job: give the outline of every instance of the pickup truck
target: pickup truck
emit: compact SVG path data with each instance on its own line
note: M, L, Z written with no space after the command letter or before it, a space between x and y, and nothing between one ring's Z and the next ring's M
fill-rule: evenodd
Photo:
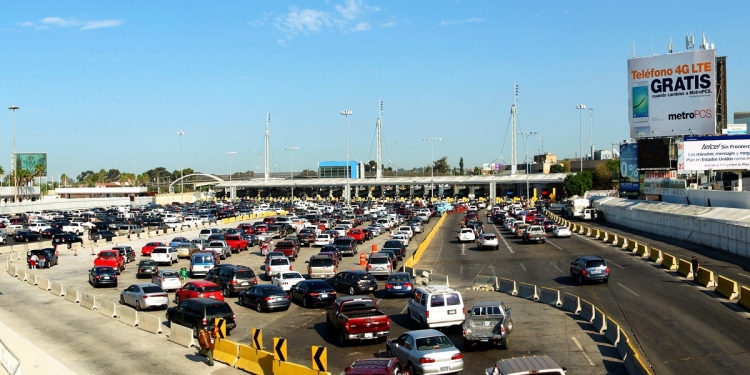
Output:
M230 247L232 253L238 253L243 250L248 250L249 245L248 241L244 240L240 235L236 234L230 235L225 235L225 241Z
M118 250L103 250L98 253L96 260L94 258L94 266L106 266L114 268L118 276L125 268L125 258L120 254Z
M78 222L72 222L62 227L62 231L65 232L69 233L73 233L78 236L79 236L88 231L90 226L84 225L88 223Z
M231 256L232 252L230 246L224 241L211 241L202 251L212 251L219 255L219 259L223 260L230 256Z
M365 242L365 233L362 229L356 228L352 228L354 229L350 229L346 235L348 237L350 237L354 239L357 243L362 244Z
M522 235L523 242L528 243L533 241L536 242L540 242L545 243L547 235L544 227L537 225L533 225L525 229Z
M303 246L310 247L315 243L316 234L314 229L305 228L301 230L297 233L297 237L299 241L299 246Z
M365 296L348 296L337 298L333 304L327 308L326 322L327 328L331 331L338 333L339 345L345 345L351 340L370 340L386 338L389 334L390 324L390 320L386 314L378 309L377 303L373 298Z
M479 343L499 343L504 349L508 349L508 337L513 329L513 323L511 315L511 309L506 307L503 302L495 301L482 301L475 304L467 313L462 327L463 329L462 333L464 338L465 350L468 350Z
M296 260L298 247L294 242L290 241L280 241L277 242L273 251L283 252L286 257L292 261Z

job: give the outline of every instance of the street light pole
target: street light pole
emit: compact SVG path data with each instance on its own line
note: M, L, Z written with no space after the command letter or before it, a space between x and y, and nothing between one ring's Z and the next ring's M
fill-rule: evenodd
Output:
M229 156L229 181L231 184L232 178L232 156L238 153L234 151L230 152L225 153ZM232 192L232 188L230 183L230 192ZM233 198L230 193L230 199Z
M185 133L184 132L180 130L177 134L179 136L180 140L180 172L181 176L180 180L181 190L181 204L184 203L184 184L183 175L182 152L182 137L183 137Z
M350 195L349 188L350 190L349 181L350 175L351 173L349 167L349 160L348 137L348 116L353 114L351 110L341 110L340 114L345 116L346 136L346 183L345 190L346 196L345 201L348 207L350 204Z
M17 106L13 105L7 108L12 111L13 123L13 153L11 166L13 169L13 175L14 197L14 202L17 202L17 176L16 153L16 128L15 111L20 108Z
M431 195L430 200L431 202L434 197L434 170L435 166L434 159L434 142L437 141L442 141L442 139L440 138L423 138L423 141L429 141L431 144L431 161L432 165L430 169L431 169Z
M525 154L526 174L526 196L527 202L531 203L529 193L530 195L529 188L529 171L528 148L528 137L538 134L534 131L529 132L518 132L517 134L524 137Z
M590 131L590 141L589 139L592 160L594 160L594 154L593 133L593 108L589 108Z
M575 107L580 110L579 111L579 148L580 168L580 172L582 172L582 163L583 159L582 150L582 110L586 109L586 107L584 104L580 104Z
M294 189L293 168L293 152L299 149L299 147L289 147L284 149L287 151L290 151L290 168L291 188L291 195L290 202L292 202L293 204L294 198Z

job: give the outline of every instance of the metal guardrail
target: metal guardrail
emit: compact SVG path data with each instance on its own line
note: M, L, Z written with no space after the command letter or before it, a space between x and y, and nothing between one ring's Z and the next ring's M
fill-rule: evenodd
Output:
M21 375L21 362L2 340L0 338L0 362L9 375Z

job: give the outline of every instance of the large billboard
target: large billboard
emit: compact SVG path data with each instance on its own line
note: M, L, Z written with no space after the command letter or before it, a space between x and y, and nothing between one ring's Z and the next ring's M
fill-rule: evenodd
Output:
M730 170L747 169L750 164L750 135L738 135L736 136L692 137L685 137L683 146L684 170L693 171L702 171L710 169L717 170Z
M635 139L643 137L661 137L696 134L716 134L716 65L716 50L698 50L693 51L647 57L628 59L628 87L630 126L630 137Z
M669 170L671 164L669 154L669 139L665 138L658 138L654 139L639 139L637 142L638 168L642 170Z
M628 144L621 144L620 147L620 197L623 198L637 199L639 195L639 177L638 164L637 143L632 143Z
M47 177L47 153L16 153L16 171L26 170L30 172L32 176L37 176L37 165L40 165L41 173L39 177Z

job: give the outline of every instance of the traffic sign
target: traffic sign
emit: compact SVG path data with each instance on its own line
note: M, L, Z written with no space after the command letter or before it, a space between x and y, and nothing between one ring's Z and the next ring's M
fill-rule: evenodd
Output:
M312 366L313 370L321 371L322 372L327 372L327 348L320 346L312 346Z
M287 355L287 344L286 339L274 337L273 339L274 347L274 359L280 361L286 361Z
M262 333L261 329L253 328L251 328L251 337L252 335L251 347L257 350L262 350Z
M218 334L219 338L224 339L226 338L226 327L225 320L223 319L218 318L214 318L214 326L218 327Z

